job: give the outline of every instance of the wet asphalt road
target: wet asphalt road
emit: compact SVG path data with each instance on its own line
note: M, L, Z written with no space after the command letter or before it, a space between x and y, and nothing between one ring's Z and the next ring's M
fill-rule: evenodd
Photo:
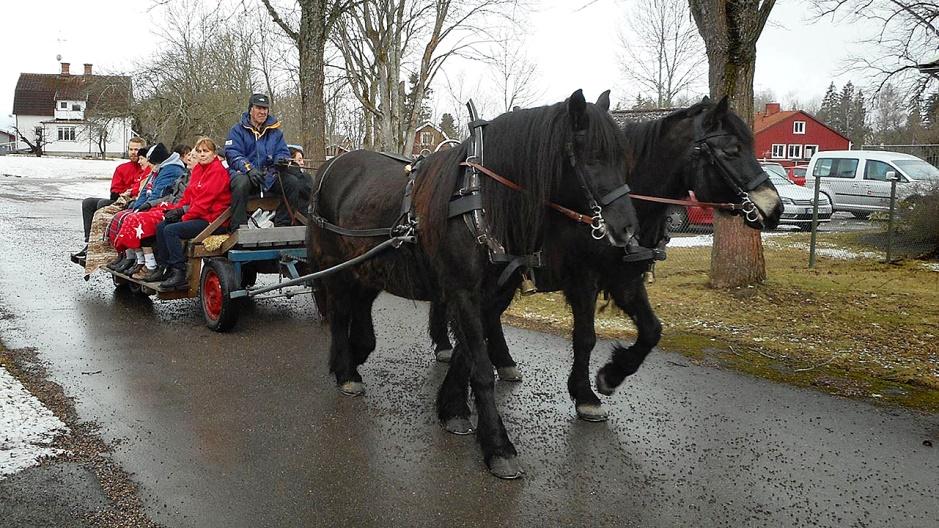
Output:
M84 283L79 269L66 261L80 238L79 202L57 190L73 182L36 182L0 176L0 309L14 317L0 319L0 336L9 348L33 346L74 401L80 418L100 423L102 437L116 447L113 456L139 485L150 518L168 526L874 526L933 527L939 525L939 448L924 447L924 439L939 440L939 418L877 407L692 364L678 354L658 350L615 396L605 399L611 420L596 425L577 421L565 388L570 356L565 338L508 328L506 335L526 378L522 384L499 383L496 397L527 474L521 481L502 482L488 475L472 437L450 436L437 425L432 400L446 368L434 362L425 333L426 306L383 295L374 308L379 344L363 371L368 393L355 400L338 394L326 365L328 337L308 299L259 301L228 335L206 330L196 301L156 301L117 292L105 274ZM607 359L609 344L600 342L592 370Z

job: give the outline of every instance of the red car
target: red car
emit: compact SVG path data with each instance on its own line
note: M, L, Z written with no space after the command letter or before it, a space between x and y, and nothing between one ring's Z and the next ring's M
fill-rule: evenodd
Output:
M801 186L805 186L806 172L807 166L802 166L796 166L790 167L787 171L787 178L794 183Z
M685 206L675 205L669 207L666 219L667 227L670 232L683 231L692 226L709 226L713 224L713 210L709 208L705 208L696 206ZM690 196L694 198L693 191Z

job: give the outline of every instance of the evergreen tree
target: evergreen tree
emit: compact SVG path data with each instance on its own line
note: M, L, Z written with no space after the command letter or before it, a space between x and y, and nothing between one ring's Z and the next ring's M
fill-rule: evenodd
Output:
M923 105L923 124L925 128L932 130L939 129L939 92L932 94L928 97Z
M439 127L449 139L459 139L460 137L456 129L454 117L449 113L444 113L441 117Z
M864 100L863 91L859 90L853 97L849 109L849 117L848 122L850 123L847 134L853 145L858 148L866 143L870 131L866 121L867 113Z
M819 120L831 126L832 126L831 121L838 105L838 93L837 88L833 82L832 82L828 88L816 116Z

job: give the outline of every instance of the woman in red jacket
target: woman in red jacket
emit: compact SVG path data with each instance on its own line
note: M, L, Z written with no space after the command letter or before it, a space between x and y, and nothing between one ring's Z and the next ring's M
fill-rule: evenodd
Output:
M210 138L203 137L196 142L194 149L197 165L193 168L189 183L180 201L164 212L164 221L157 226L156 237L157 269L144 280L151 281L162 279L161 288L178 289L185 289L188 285L186 274L186 260L183 251L183 240L191 239L202 231L228 208L231 202L230 181L228 173L216 156L217 146Z

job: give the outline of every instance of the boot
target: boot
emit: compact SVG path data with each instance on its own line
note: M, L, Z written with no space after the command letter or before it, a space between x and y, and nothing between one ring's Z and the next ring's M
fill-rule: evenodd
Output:
M128 269L132 267L136 262L136 258L125 258L127 257L121 259L116 262L113 262L107 265L107 268L115 272L120 273L124 273Z
M70 255L70 260L75 263L84 266L85 264L87 253L87 244L83 249L78 252L74 253Z
M183 290L188 288L188 283L185 269L182 269L173 267L169 269L166 279L159 284L160 289L167 290Z
M152 269L147 268L144 266L139 266L139 269L134 268L137 270L130 276L137 280L145 281L148 276L156 271L156 268Z
M135 263L131 266L122 272L126 275L132 277L139 272L144 269L144 263Z
M167 269L163 266L158 266L153 270L147 270L140 279L145 282L157 282L161 281L166 277L166 273Z

